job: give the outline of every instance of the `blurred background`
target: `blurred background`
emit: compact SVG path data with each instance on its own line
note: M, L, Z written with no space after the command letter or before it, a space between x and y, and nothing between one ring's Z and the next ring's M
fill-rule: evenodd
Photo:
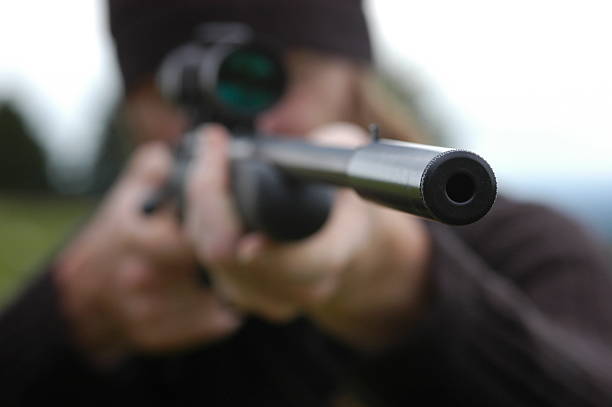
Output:
M496 171L501 192L521 199L541 201L577 218L605 241L612 255L612 119L612 55L609 51L609 40L612 36L607 0L517 0L509 2L499 0L427 1L366 0L365 7L371 24L379 69L421 116L439 144L470 149L484 156ZM0 305L6 302L26 280L62 243L95 206L96 198L111 182L128 150L120 121L115 118L122 91L106 25L104 0L74 1L0 0Z

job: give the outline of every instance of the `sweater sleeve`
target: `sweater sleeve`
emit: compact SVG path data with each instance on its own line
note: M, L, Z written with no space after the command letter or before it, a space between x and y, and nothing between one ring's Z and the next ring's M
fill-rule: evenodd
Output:
M162 400L165 380L162 376L167 369L162 359L130 359L112 369L102 371L89 364L73 341L68 324L61 311L53 272L47 269L35 279L14 302L0 313L0 406L35 406L44 405L57 400L63 405L77 405L102 406L111 405L119 400L127 404Z
M433 223L428 225L433 244L433 256L431 262L431 303L427 313L401 344L378 355L346 359L359 360L353 368L357 391L366 399L384 401L384 405L406 405L420 401L435 405L558 406L610 406L612 400L612 291L606 259L588 234L563 216L542 207L501 200L492 213L474 225L458 228Z
M61 392L62 384L68 387L70 382L66 376L78 363L78 356L71 347L66 332L66 327L59 311L51 271L46 271L36 278L19 298L0 313L0 382L3 390L0 394L1 405L13 405L24 404L24 400L36 397L31 390L35 389L43 393L52 388L54 392Z

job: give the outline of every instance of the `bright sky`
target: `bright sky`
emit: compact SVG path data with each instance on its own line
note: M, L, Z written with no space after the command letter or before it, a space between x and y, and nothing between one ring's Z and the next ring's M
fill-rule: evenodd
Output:
M444 121L455 145L475 150L489 161L502 180L516 183L537 171L546 175L585 174L612 177L612 119L612 55L609 42L612 37L612 26L609 22L610 0L461 0L431 0L423 1L369 0L367 4L380 63L418 82L436 116ZM118 94L118 83L112 53L105 33L104 2L93 0L18 0L0 0L0 99L14 95L31 116L43 142L63 164L78 163L78 157L92 158L101 119L107 112L110 100Z
M569 173L605 173L612 181L612 160L610 153L612 146L612 55L610 51L612 3L608 0L464 0L460 1L444 0L410 1L372 0L368 3L373 14L381 60L423 80L425 88L431 92L431 103L441 107L458 144L466 143L487 158L502 176L521 177L534 170L562 175Z
M118 94L118 85L112 52L106 34L104 2L97 0L55 0L51 1L29 0L0 0L0 84L0 99L15 97L30 118L44 145L51 151L58 162L68 166L89 161L93 157L102 120L106 116L113 97Z

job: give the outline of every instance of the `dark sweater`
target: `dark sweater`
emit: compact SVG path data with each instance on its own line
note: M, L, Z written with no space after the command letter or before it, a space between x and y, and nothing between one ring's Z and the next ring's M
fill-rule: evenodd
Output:
M431 267L431 303L422 319L412 327L401 344L375 356L361 355L330 339L303 318L286 325L272 325L252 317L236 335L214 345L163 356L136 356L111 371L99 372L87 364L73 345L59 306L51 273L44 274L0 316L0 405L45 405L56 402L62 405L177 405L220 406L235 405L298 406L341 405L341 400L360 400L359 405L393 405L540 406L612 406L612 286L607 262L599 248L580 227L546 208L499 199L491 213L473 225L453 227L427 222L434 246Z

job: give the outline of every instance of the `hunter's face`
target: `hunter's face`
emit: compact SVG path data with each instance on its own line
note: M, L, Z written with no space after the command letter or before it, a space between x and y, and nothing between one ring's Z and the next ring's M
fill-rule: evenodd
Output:
M349 121L354 117L355 105L354 92L358 76L358 67L343 59L308 51L291 51L286 54L285 59L289 80L285 95L275 106L259 115L255 122L259 131L289 135L303 135L324 124L339 121ZM153 84L146 84L128 94L126 109L127 118L135 134L137 142L157 140L172 141L178 139L186 126L186 119L177 108L162 98Z

